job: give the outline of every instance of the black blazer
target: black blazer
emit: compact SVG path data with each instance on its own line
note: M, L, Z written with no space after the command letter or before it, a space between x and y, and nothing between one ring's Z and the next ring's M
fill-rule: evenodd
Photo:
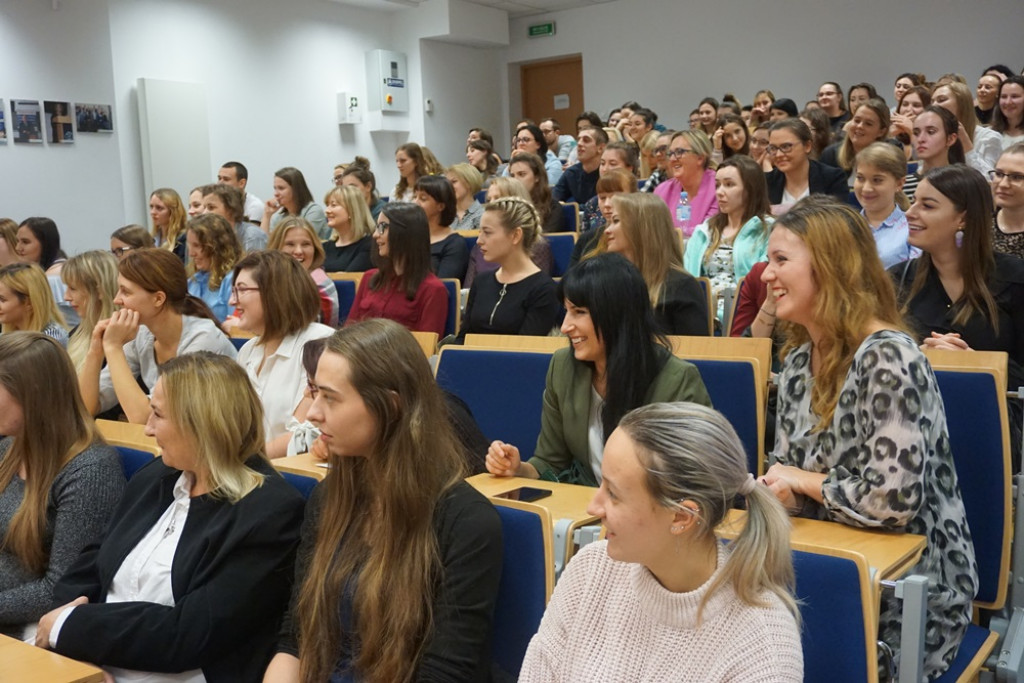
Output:
M126 557L172 503L174 486L181 473L156 459L135 474L101 539L87 547L54 588L54 606L62 605L84 594L90 603L75 608L60 630L56 651L63 655L103 665L170 674L200 668L209 682L260 681L271 657L281 615L287 605L304 508L302 496L263 459L254 455L246 464L266 476L264 483L234 505L208 495L193 497L172 564L173 607L146 602L104 603L115 574Z
M822 194L831 195L841 201L845 202L849 196L848 174L841 169L826 165L814 160L809 160L810 165L808 174L809 190L810 194ZM785 174L777 169L773 169L765 174L771 204L781 204L786 181Z

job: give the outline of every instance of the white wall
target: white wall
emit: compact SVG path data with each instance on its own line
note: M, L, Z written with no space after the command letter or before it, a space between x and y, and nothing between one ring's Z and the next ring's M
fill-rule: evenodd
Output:
M603 115L626 100L635 99L655 110L666 125L685 125L688 113L707 94L719 98L728 90L748 105L757 89L771 88L778 97L790 97L802 107L824 80L835 80L845 87L859 81L873 82L887 99L892 101L892 82L903 71L923 72L932 79L951 70L967 75L972 85L983 68L998 62L1021 68L1020 30L1024 23L1024 3L1019 0L862 0L858 2L807 0L684 2L677 0L623 0L607 3L510 21L510 46L504 53L505 62L517 63L582 52L586 107ZM507 130L510 120L519 116L519 101L507 98L509 79L518 77L515 68L501 74ZM527 25L556 20L558 34L552 38L527 38Z
M12 140L0 146L0 215L20 221L32 215L52 216L61 230L63 247L69 254L93 246L108 247L106 240L97 243L91 235L106 235L123 224L121 197L122 178L118 150L124 135L120 112L114 111L114 134L77 134L73 145L15 145ZM61 3L60 11L52 11L50 3L37 0L5 0L0 7L0 63L5 65L0 95L4 101L10 134L11 98L64 101L103 104L113 103L114 94L106 0L77 0Z
M274 170L292 165L302 170L316 200L329 188L333 166L359 154L369 157L383 187L393 168L393 141L380 141L362 126L338 126L336 94L344 90L366 100L364 52L372 48L404 49L392 43L389 25L394 15L315 0L190 0L110 0L114 84L120 111L135 112L135 84L140 77L205 84L208 104L211 156L208 176L194 179L195 186L215 179L217 167L228 159L241 161L250 169L250 190L264 200L270 196ZM125 176L124 211L129 216L141 215L149 188L143 188L137 116L122 122L125 141L120 154ZM178 188L182 195L191 188Z

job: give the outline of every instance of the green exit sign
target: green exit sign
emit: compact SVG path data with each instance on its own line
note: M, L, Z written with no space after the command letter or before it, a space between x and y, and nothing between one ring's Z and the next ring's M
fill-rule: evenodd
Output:
M537 37L552 36L555 34L555 23L553 22L528 26L528 36L531 38Z

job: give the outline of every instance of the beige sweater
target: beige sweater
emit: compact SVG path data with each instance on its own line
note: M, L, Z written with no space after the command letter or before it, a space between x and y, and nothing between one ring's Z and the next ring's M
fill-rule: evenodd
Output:
M547 681L571 682L674 681L714 681L779 683L803 680L803 663L800 636L794 619L776 595L768 596L771 607L753 607L740 601L730 586L719 590L707 601L699 628L696 621L697 609L711 581L691 593L673 593L663 588L648 570L641 565L614 561L608 557L605 541L586 546L572 560L560 580L545 613L539 631L531 640L519 678L520 682ZM719 569L728 555L720 548L718 565Z

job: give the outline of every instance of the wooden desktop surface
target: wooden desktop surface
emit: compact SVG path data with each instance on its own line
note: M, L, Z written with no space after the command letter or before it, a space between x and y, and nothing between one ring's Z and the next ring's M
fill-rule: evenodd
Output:
M563 519L572 519L574 527L595 523L598 518L586 512L586 508L596 492L597 488L534 479L515 477L497 477L487 473L467 477L466 481L483 494L488 497L523 487L541 488L551 490L553 495L532 502L549 510L553 522Z
M134 446L153 451L159 450L154 438L145 434L145 425L109 420L95 420L100 432L107 441L114 445Z
M0 635L0 683L100 683L104 680L103 671L92 665L74 660L6 636Z
M328 470L324 462L307 453L303 453L294 456L279 458L271 460L272 465L280 471L313 477L321 481L326 477Z

